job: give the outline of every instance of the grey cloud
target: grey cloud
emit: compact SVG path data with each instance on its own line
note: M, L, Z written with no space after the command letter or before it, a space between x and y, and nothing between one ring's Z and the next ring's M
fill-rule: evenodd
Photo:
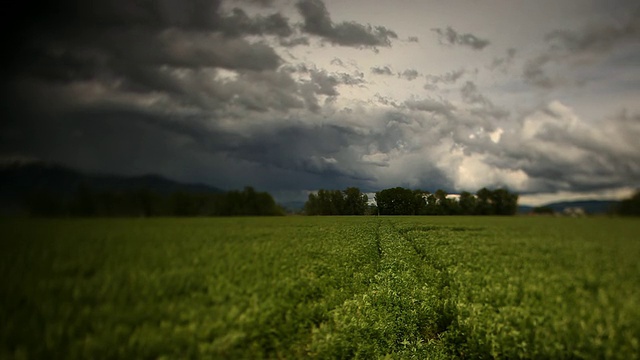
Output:
M37 113L25 114L21 105L21 122L4 122L0 127L0 153L19 148L23 154L31 154L44 160L59 161L88 170L135 174L158 171L181 178L197 175L202 179L210 179L223 166L238 167L237 162L250 164L255 173L247 172L243 178L255 186L265 183L275 186L277 177L287 172L295 175L296 181L306 180L305 185L323 178L346 186L369 181L367 175L351 169L348 149L355 144L365 145L364 135L353 131L348 126L328 125L314 125L285 116L287 121L273 121L284 116L265 112L260 107L265 103L273 105L272 91L261 89L261 83L270 83L274 88L295 86L286 75L274 73L257 72L224 87L233 101L221 101L219 110L208 111L200 107L195 111L180 111L173 105L153 109L142 104L110 102L84 105L76 104L74 108L58 113L39 108ZM251 118L258 124L266 122L270 126L250 126L241 124ZM242 127L228 127L221 123L222 119L232 120ZM208 173L190 174L192 166L199 169L210 169ZM234 116L232 110L238 103L245 109ZM284 181L292 189L303 185ZM259 178L266 173L273 173L273 179Z
M372 66L371 71L373 74L382 75L388 75L390 76L394 74L388 66L383 66L385 67L373 67Z
M507 71L509 67L512 63L515 57L517 51L513 48L509 48L506 53L504 57L498 57L494 58L491 64L486 67L490 70L499 70L503 72L503 73Z
M257 16L251 19L241 8L233 8L231 15L220 17L219 29L226 35L231 36L239 36L247 34L252 35L276 35L282 37L287 37L293 34L293 29L289 26L288 19L283 16L279 13L275 13L265 17L261 16Z
M450 27L445 28L447 29L435 28L431 30L438 34L438 37L441 44L450 45L459 45L469 47L475 50L481 50L490 44L490 41L476 37L475 35L468 33L462 34Z
M640 133L640 116L623 114L607 119L602 119L600 123L590 124L575 120L572 110L557 102L553 102L522 117L518 130L502 136L500 152L492 151L491 163L504 167L510 166L524 171L529 177L532 184L531 190L540 191L556 191L560 189L576 191L588 191L597 189L627 186L637 186L633 179L638 179L640 175L640 161L637 156L640 146L636 140Z
M268 7L271 6L274 2L274 0L243 0L241 1L247 3L257 5L264 7Z
M110 77L118 77L123 86L130 90L151 92L156 91L167 91L171 93L181 92L181 81L167 75L172 71L213 67L242 71L260 71L273 70L279 66L281 60L271 47L264 44L251 44L240 38L227 38L217 34L190 33L176 30L165 31L161 36L150 39L145 36L128 38L128 43L104 42L112 49L105 48L115 54L127 52L119 57L113 56L102 71L108 73ZM146 40L146 46L141 45ZM141 43L139 48L136 43Z
M280 38L279 43L281 46L288 47L302 46L306 46L310 45L309 39L306 37L296 37L292 38Z
M288 71L295 71L309 74L310 79L299 85L299 92L306 102L308 109L314 112L318 112L321 108L316 95L324 95L329 97L325 100L331 103L339 94L337 87L340 85L355 86L363 86L367 83L364 78L364 74L356 70L351 74L342 72L334 73L330 73L323 69L309 68L302 63L296 68L285 70Z
M303 30L308 33L320 36L335 44L346 46L361 46L370 47L391 45L391 39L397 39L397 33L382 26L363 25L355 22L345 22L334 24L332 21L324 3L320 0L301 0L296 3L297 8L304 19Z
M337 74L337 76L341 84L353 86L361 86L366 83L365 79L364 78L364 73L356 71L355 71L351 74L345 73L341 73Z
M477 87L473 82L467 81L461 90L461 94L464 101L471 104L485 104L489 101L478 91Z
M466 70L461 68L462 69L452 71L441 75L426 75L427 83L425 86L426 89L437 89L437 84L445 84L449 85L454 84L466 73Z
M333 76L329 75L326 71L320 70L321 71L315 70L311 72L311 80L316 86L316 93L329 96L337 96L338 94L336 87L340 82Z
M161 36L163 48L167 50L159 56L163 57L157 62L161 64L163 60L170 65L193 67L194 66L213 66L234 69L265 70L277 68L280 64L280 58L270 46L262 43L251 44L243 39L225 39L215 35L203 35L191 33L185 33L174 31L167 31Z
M559 81L555 81L547 75L543 68L545 65L553 59L553 57L547 54L543 54L528 60L525 64L523 70L523 76L526 81L537 86L548 89L555 87Z
M398 76L407 80L410 81L414 80L420 76L420 75L417 70L413 69L407 69L401 73L398 74Z
M136 81L128 76L138 76L143 73L153 73L161 66L180 67L200 67L204 66L256 70L274 69L280 65L280 58L271 47L263 43L251 43L243 38L227 38L224 33L223 20L219 13L219 1L162 1L154 6L117 0L95 3L78 3L66 1L60 3L60 16L48 15L23 25L28 35L13 54L12 77L34 76L49 80L67 82L76 80L105 79L121 79L126 82ZM243 31L286 34L286 20L277 14L268 17L249 20L248 30L240 26ZM243 12L239 11L235 13L239 18Z
M63 27L67 29L88 28L92 27L109 28L134 25L152 28L180 27L196 30L215 29L218 22L218 16L221 0L201 1L194 0L190 1L164 0L151 4L138 2L134 3L126 0L110 0L97 2L69 1L60 1L53 9L43 9L37 15L42 15L46 18L37 20L44 26Z
M304 102L299 88L299 84L292 79L289 74L281 71L273 72L264 71L260 72L247 72L240 75L235 81L218 85L218 93L225 91L228 97L222 100L234 105L242 105L246 110L262 111L275 110L286 112L291 109L299 109L304 108ZM224 104L219 106L224 108Z
M448 117L452 116L452 111L456 108L452 104L446 101L439 101L432 99L428 99L416 100L412 99L404 102L404 104L408 109L415 110L437 114L440 114Z
M409 42L413 42L417 43L419 42L419 38L415 36L411 36L409 37L408 37L407 41Z
M461 89L461 95L464 102L468 104L477 105L481 107L472 109L471 112L482 117L488 117L496 119L505 118L509 116L509 112L507 110L497 107L492 101L482 94L480 92L475 84L468 80Z
M331 60L331 64L333 65L337 65L343 67L345 67L344 62L338 58L335 58Z
M634 12L632 12L628 20L620 24L604 24L592 25L579 32L564 30L556 30L551 32L546 35L545 39L549 42L552 49L562 50L571 53L578 53L591 52L598 53L605 52L618 45L627 42L640 42L640 7Z
M379 94L376 94L375 97L377 102L381 104L398 108L399 106L396 101L388 97L385 97Z
M578 31L556 30L549 33L544 37L548 45L546 51L528 60L523 69L523 78L529 83L547 89L565 85L579 85L584 83L584 79L573 80L549 74L548 68L552 66L566 66L579 67L591 64L598 59L609 56L614 50L627 44L640 43L640 8L630 15L626 21L617 24L609 23L592 24ZM567 74L572 71L562 71ZM639 56L636 51L635 57Z

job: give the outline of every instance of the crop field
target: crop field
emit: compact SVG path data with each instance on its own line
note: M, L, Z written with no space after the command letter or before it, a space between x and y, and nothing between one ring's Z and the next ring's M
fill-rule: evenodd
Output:
M0 359L164 359L187 358L240 359L250 358L473 359L479 358L638 359L640 350L640 220L612 218L452 217L284 217L276 218L114 219L0 219Z

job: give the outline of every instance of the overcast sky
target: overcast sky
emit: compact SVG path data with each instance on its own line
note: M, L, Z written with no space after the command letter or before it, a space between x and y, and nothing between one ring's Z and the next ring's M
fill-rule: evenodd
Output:
M557 198L625 196L640 185L640 6L637 1L555 0L524 1L460 0L335 1L331 0L102 0L66 0L53 5L29 1L3 11L1 25L6 50L2 63L2 122L0 126L0 156L5 159L32 158L65 164L83 170L131 175L157 173L181 181L205 183L228 190L249 185L271 192L280 200L305 199L307 191L357 186L368 192L394 186L458 192L505 186L523 195L521 203L535 204Z

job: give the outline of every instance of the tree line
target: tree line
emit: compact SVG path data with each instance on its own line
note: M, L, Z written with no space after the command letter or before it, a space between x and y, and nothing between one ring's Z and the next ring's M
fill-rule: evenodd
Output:
M363 215L368 214L391 215L515 215L518 208L518 195L502 188L493 190L482 188L474 194L464 191L457 199L449 197L447 192L440 189L433 193L421 190L414 190L398 187L381 190L375 194L376 205L368 205L366 194L361 193L360 189L351 187L344 190L323 190L310 194L304 208L305 215Z
M627 216L640 216L640 190L637 190L634 195L629 198L622 200L614 210L618 215Z
M342 191L340 190L327 190L321 189L315 194L312 193L308 195L308 199L304 207L304 211L306 215L364 215L368 208L368 199L367 195L362 193L358 188L350 187Z
M231 191L218 193L202 192L204 193L180 191L164 194L145 189L127 190L95 190L81 184L70 198L47 190L29 192L26 196L25 201L28 213L32 216L57 217L70 216L80 216L119 217L130 216L141 217L164 216L263 216L284 215L283 209L279 207L269 193L257 191L251 187L246 187L241 191Z

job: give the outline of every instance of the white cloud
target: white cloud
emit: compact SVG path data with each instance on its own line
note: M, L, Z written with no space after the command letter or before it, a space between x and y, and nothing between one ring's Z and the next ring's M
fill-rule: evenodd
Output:
M519 198L519 203L523 205L538 206L560 201L600 200L620 200L630 198L638 189L631 187L620 187L622 188L606 189L600 189L596 191L581 192L561 191L550 193L522 194Z

